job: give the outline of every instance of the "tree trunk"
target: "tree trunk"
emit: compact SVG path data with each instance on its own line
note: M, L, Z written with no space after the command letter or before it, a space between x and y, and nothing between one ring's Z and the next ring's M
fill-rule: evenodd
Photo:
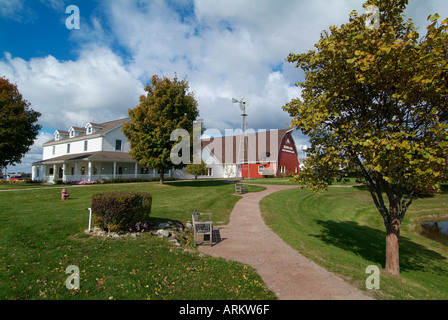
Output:
M386 238L386 265L385 272L389 274L399 276L400 274L399 246L399 240L400 234L401 222L399 218L401 212L401 208L399 198L396 198L390 202L389 215L389 222L386 226L387 235Z
M400 228L396 226L390 225L387 233L386 240L386 265L385 272L389 274L399 276L400 274L399 248L399 238Z
M160 171L160 178L159 182L160 184L164 184L164 172L165 174L164 170L160 170L159 173Z

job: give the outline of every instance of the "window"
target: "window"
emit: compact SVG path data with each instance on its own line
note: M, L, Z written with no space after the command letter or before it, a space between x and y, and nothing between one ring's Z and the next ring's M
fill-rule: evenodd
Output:
M60 139L60 135L58 132L55 136L55 140L59 140Z
M207 168L208 172L207 171L207 176L213 176L213 169L211 168Z
M74 137L75 136L75 132L73 129L70 133L70 137Z
M148 174L149 172L149 168L147 167L140 167L140 174Z
M49 169L49 175L54 175L54 168L52 167L50 168Z
M264 166L258 166L258 173L261 174L262 174L264 170Z
M90 125L87 129L87 133L90 134L92 133L92 128Z
M67 144L67 153L70 153L70 144Z
M116 140L115 149L117 151L121 151L122 149L122 140Z
M88 149L88 141L86 141L88 140L84 141L84 151L87 151Z
M71 167L71 175L73 176L75 174L74 171L75 168L73 167Z
M55 146L53 146L52 149L52 153L54 156L55 152Z

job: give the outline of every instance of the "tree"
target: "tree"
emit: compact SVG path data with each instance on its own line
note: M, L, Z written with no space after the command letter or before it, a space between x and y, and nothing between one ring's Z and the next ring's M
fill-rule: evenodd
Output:
M349 170L356 166L367 184L374 203L382 217L386 231L386 261L385 272L399 276L399 240L400 228L406 212L412 201L412 194L414 189L426 189L448 179L447 153L448 139L448 19L439 22L440 15L430 15L426 35L421 38L411 20L404 21L403 12L408 4L408 0L369 0L363 6L375 5L379 9L380 21L378 28L366 27L367 14L360 15L355 11L351 13L349 22L338 28L334 26L322 33L320 41L315 45L316 49L302 54L290 54L287 60L305 71L305 80L297 85L302 88L302 98L292 100L282 108L293 117L292 124L310 138L311 145L305 167L294 180L307 184L314 191L325 190L335 177L344 178Z
M123 125L123 131L130 143L130 155L142 165L148 167L159 170L160 174L160 183L164 184L164 175L166 171L172 168L182 168L185 164L173 164L170 159L170 152L177 141L170 141L170 135L176 129L186 129L191 135L193 128L193 121L198 117L199 113L193 93L188 92L188 82L185 80L178 80L177 75L173 80L166 77L160 78L155 74L151 79L151 85L148 84L145 89L147 95L141 95L139 106L129 110L129 115L132 121Z
M0 168L19 163L25 154L29 151L35 140L41 127L37 122L41 114L35 111L30 108L30 103L23 98L15 84L11 84L6 78L0 77Z
M194 175L194 176L196 180L198 176L202 175L206 175L208 174L208 170L205 163L203 161L199 164L196 164L192 163L187 165L186 168L186 173L190 175Z

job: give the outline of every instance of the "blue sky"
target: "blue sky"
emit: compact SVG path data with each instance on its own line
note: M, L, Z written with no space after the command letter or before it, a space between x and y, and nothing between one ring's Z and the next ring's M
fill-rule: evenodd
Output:
M0 0L0 76L5 76L17 85L23 95L42 116L39 121L43 128L30 152L17 167L7 170L31 172L31 162L41 160L43 143L50 139L56 129L66 130L71 126L83 126L88 122L103 122L127 116L128 109L135 107L145 85L153 74L172 77L176 72L178 77L187 79L199 105L200 115L206 127L220 130L240 128L241 119L238 106L231 103L231 98L248 98L250 102L248 128L263 129L284 128L291 120L281 107L301 93L294 83L302 80L303 74L284 60L290 52L307 52L319 39L320 33L331 25L340 25L348 21L349 13L353 10L363 13L362 0L102 0ZM437 12L443 17L448 17L448 0L415 0L410 2L406 13L421 28L425 27L427 15ZM68 5L76 5L80 11L80 29L68 30L65 21L70 15L65 12ZM299 149L308 142L297 131L294 135Z

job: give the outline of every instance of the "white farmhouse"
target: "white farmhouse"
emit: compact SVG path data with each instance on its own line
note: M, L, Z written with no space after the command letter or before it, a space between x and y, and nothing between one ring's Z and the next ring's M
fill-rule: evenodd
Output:
M122 131L123 124L130 121L129 117L100 124L88 122L84 128L76 127L70 127L68 131L55 130L54 139L43 144L43 157L41 162L32 163L32 180L53 182L60 179L65 182L72 181L91 181L115 178L142 178L159 177L157 171L140 165L129 154L130 148L127 140ZM165 175L172 176L172 170Z

